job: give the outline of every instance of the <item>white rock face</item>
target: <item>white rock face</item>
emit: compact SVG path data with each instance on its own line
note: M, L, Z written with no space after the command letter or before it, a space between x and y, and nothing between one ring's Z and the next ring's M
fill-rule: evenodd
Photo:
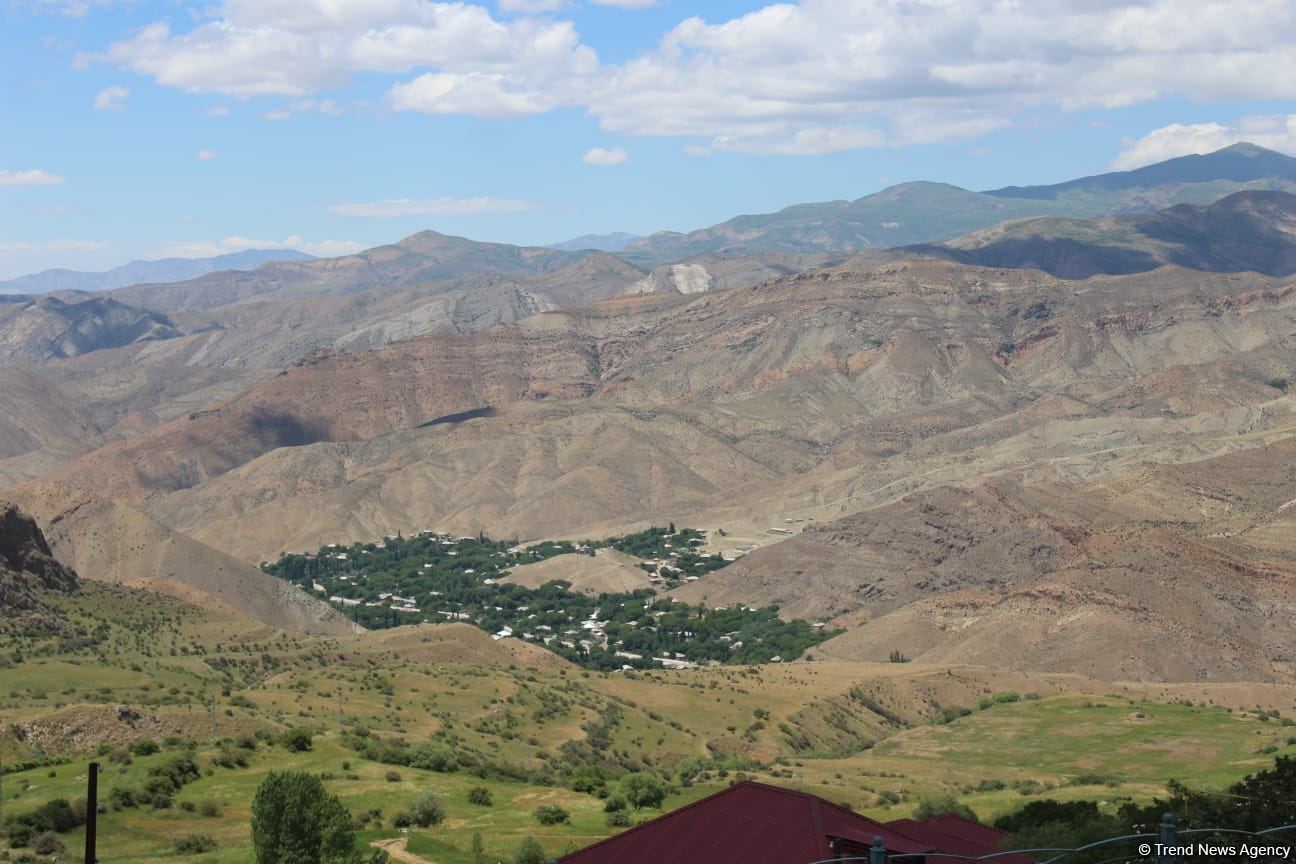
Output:
M709 291L713 284L713 278L701 264L676 264L666 268L659 268L633 286L630 293L674 292L684 294L694 294Z
M712 284L712 280L710 275L703 266L696 264L672 264L670 277L676 290L680 293L685 294L703 293L709 290Z

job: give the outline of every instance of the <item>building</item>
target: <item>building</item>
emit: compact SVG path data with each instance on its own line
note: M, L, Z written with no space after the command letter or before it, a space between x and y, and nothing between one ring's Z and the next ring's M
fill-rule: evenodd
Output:
M747 780L612 837L560 858L561 864L804 864L842 857L867 857L878 837L890 856L902 856L895 864L925 864L925 853L944 853L971 858L1000 852L1006 834L950 814L922 822L910 820L882 823L810 794ZM1028 858L1002 855L994 860L1003 864L1029 864Z

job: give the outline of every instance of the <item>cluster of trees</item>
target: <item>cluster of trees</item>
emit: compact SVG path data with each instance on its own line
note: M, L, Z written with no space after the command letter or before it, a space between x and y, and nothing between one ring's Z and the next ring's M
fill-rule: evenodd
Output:
M491 633L509 628L517 635L530 634L537 642L551 636L548 648L583 666L606 671L627 666L651 668L652 657L680 655L689 662L762 663L777 657L791 658L834 634L813 628L805 621L782 622L776 608L712 610L661 600L650 590L592 596L572 591L567 583L554 582L537 589L496 581L518 564L575 551L570 542L544 543L511 553L509 544L482 537L446 542L433 535L386 541L384 547L356 545L343 553L325 547L314 559L292 554L264 569L311 592L318 582L328 595L362 603L340 608L364 626L380 628L422 620L447 621L442 612L466 616L466 620ZM693 529L676 530L673 525L601 541L586 541L585 547L611 546L644 557L666 558L673 551L681 557L672 560L683 572L706 572L724 566L724 560L694 553L690 541L702 539ZM606 623L607 645L580 646L580 640L593 641L582 624L594 615ZM414 600L418 615L395 611L385 593ZM618 651L640 655L639 659L614 656Z
M1012 848L1076 848L1109 838L1156 832L1165 814L1171 814L1180 830L1218 828L1227 831L1254 832L1296 824L1296 759L1282 756L1268 769L1249 776L1221 791L1195 790L1174 781L1169 784L1169 795L1146 805L1126 804L1113 813L1103 812L1095 801L1036 800L996 821L994 826L1013 834ZM1086 855L1067 859L1082 864L1091 860L1108 859L1122 850L1106 846ZM1223 834L1216 837L1195 834L1192 840L1236 847L1242 838ZM1296 831L1273 839L1282 846L1296 839Z

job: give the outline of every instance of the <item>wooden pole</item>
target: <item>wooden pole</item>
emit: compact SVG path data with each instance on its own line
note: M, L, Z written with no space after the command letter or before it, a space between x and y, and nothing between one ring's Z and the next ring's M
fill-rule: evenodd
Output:
M90 762L87 783L86 818L85 864L98 864L96 850L98 803L97 799L98 779L101 767L99 762Z

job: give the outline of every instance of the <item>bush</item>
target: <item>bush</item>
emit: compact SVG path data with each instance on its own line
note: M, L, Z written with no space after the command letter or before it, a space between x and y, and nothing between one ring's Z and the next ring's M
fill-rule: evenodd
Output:
M632 773L623 777L619 784L619 792L626 802L636 810L660 807L666 795L666 787L659 779L652 775L644 773Z
M969 820L979 822L978 818L970 808L949 795L940 796L921 799L912 818L917 821L922 821L945 814L954 814Z
M626 800L619 795L611 795L604 802L604 811L608 813L624 811L627 806Z
M385 780L390 783L400 782L402 780L402 776L398 771L390 770L385 773Z
M31 848L36 854L45 855L51 855L60 854L65 851L65 847L62 841L57 834L47 831L37 836L31 844Z
M546 864L547 860L543 848L534 838L527 837L519 846L514 856L514 864Z
M459 768L457 756L451 748L441 744L425 743L414 746L409 753L409 767L446 773L455 771Z
M131 753L137 756L146 756L156 754L160 749L159 745L154 741L150 739L142 739L132 743L129 748Z
M206 818L218 818L221 814L221 810L216 802L209 800L205 800L199 804L199 811L200 815Z
M279 741L289 752L303 752L310 751L313 746L313 734L309 729L302 727L296 727L283 733Z
M570 822L570 817L569 812L557 805L542 805L533 810L533 816L539 824L548 826Z
M402 815L406 815L410 823L421 828L427 828L441 823L445 817L445 808L439 797L431 792L423 792L406 809Z
M631 826L631 820L628 814L623 811L607 812L605 819L607 827L622 828Z
M469 792L467 797L469 803L476 805L490 807L493 803L492 793L486 787L474 787Z
M202 854L217 849L217 842L209 835L200 835L196 834L183 837L174 842L175 853L185 855Z

